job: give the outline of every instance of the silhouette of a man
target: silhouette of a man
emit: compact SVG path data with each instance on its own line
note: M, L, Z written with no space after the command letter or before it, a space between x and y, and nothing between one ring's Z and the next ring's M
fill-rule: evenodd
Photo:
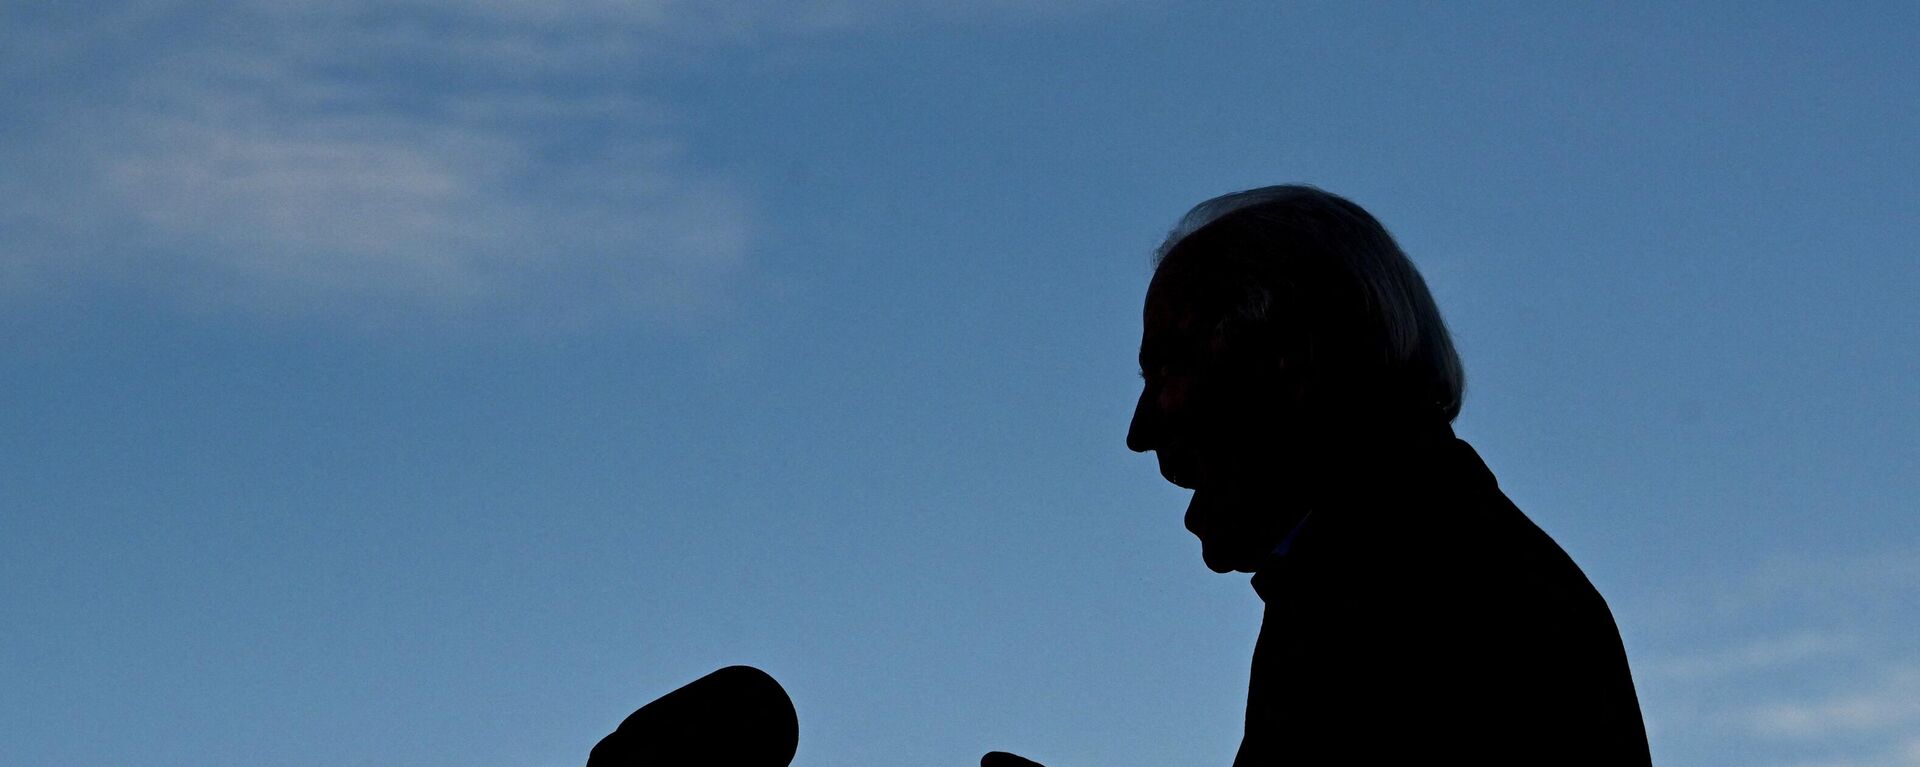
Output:
M1645 731L1619 632L1604 600L1568 555L1508 500L1475 450L1451 432L1465 386L1461 364L1424 280L1378 221L1348 200L1311 187L1275 186L1226 195L1195 206L1163 244L1145 302L1140 358L1143 386L1127 439L1132 451L1154 451L1164 478L1194 492L1184 519L1211 570L1255 573L1252 584L1267 607L1252 663L1244 734L1235 765L1415 764L1454 758L1469 764L1650 764ZM988 766L1034 764L996 751L981 760Z

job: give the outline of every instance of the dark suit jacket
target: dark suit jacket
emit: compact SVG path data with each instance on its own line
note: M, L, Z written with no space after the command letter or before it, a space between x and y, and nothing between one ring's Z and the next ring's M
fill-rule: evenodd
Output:
M1234 765L1416 764L1458 759L1467 764L1650 764L1644 727L1618 629L1604 600L1565 552L1507 499L1476 452L1442 425L1350 477L1335 498L1316 507L1289 542L1253 579L1267 609L1253 660L1244 740Z

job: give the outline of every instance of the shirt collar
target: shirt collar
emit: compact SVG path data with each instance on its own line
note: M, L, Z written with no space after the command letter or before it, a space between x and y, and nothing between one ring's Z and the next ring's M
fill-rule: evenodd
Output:
M1295 540L1300 534L1313 516L1313 512L1309 510L1293 527L1276 546L1269 556L1269 560L1283 558L1290 552Z
M1251 580L1251 585L1264 601L1268 599L1270 582L1275 578L1282 567L1278 566L1290 553L1297 539L1307 527L1314 514L1310 510L1293 527L1274 548Z

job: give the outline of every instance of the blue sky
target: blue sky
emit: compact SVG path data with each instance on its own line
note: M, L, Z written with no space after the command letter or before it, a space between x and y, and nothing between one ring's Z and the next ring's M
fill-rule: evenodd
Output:
M1914 5L1378 5L1115 2L279 2L10 5L0 20L0 598L0 763L573 765L634 706L722 665L754 663L787 685L802 718L798 765L973 764L986 749L1014 750L1055 766L1229 763L1261 606L1243 578L1210 574L1180 523L1185 497L1123 446L1148 253L1189 204L1221 192L1278 182L1310 182L1353 198L1386 222L1428 278L1463 350L1470 390L1456 430L1483 454L1510 496L1583 565L1619 618L1660 764L1920 765L1920 383L1920 140Z

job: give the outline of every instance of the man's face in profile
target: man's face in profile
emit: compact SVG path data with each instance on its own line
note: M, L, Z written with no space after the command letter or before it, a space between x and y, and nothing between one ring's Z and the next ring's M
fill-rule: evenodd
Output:
M1285 418L1275 418L1286 411L1286 390L1243 365L1230 364L1231 353L1213 331L1220 313L1196 306L1174 280L1156 275L1146 301L1140 359L1143 387L1128 434L1128 447L1136 452L1155 451L1163 478L1194 493L1185 517L1186 528L1200 539L1206 564L1216 572L1253 571L1261 564L1293 521L1281 492L1293 468L1281 455L1280 446L1299 436L1286 433Z

